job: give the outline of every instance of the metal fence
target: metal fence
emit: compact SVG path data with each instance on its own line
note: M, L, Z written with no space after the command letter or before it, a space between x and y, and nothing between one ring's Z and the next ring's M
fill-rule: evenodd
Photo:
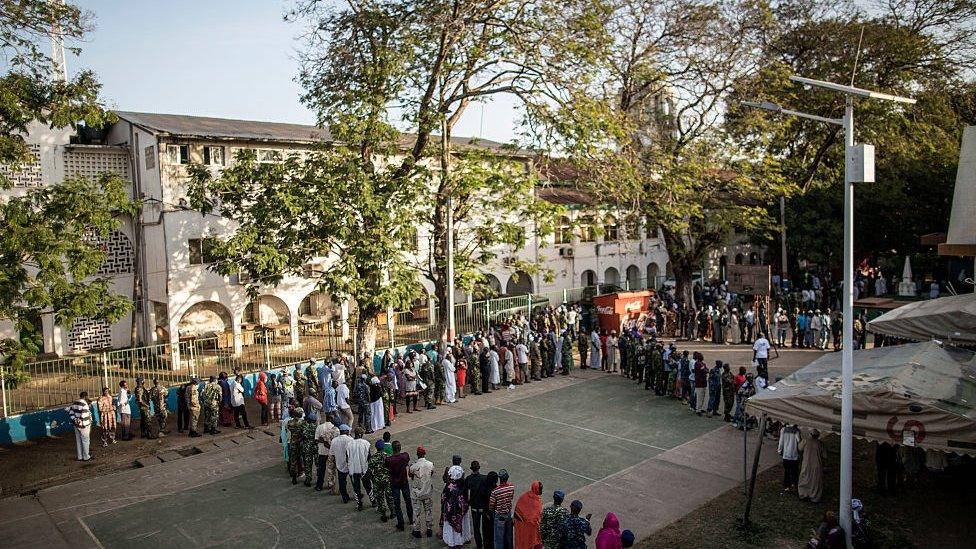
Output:
M114 392L121 380L158 379L167 386L184 382L194 375L203 378L223 372L246 373L292 365L316 357L327 357L354 352L355 329L349 327L344 338L342 327L323 321L313 324L300 324L293 338L292 328L249 330L241 334L240 352L235 352L234 335L226 334L180 341L177 348L179 359L175 361L170 343L117 350L26 363L17 383L0 373L0 410L4 417L25 412L66 406L75 400L81 391L87 391L93 399L107 386ZM540 308L578 302L585 298L611 291L644 289L646 280L641 280L532 294L455 304L455 326L458 334L467 334L486 329L492 321L519 312L529 314ZM390 315L378 328L375 349L380 350L438 340L440 336L436 312L423 307ZM653 284L658 289L663 282L663 276Z

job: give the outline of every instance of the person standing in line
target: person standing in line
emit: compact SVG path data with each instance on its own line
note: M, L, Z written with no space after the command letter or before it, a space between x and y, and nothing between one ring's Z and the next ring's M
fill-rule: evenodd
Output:
M385 461L387 457L385 452L386 444L384 440L380 439L375 442L375 451L370 455L368 463L368 471L372 485L372 497L374 505L381 518L381 522L387 522L391 511L391 507L390 502L392 498L389 471L385 464Z
M605 517L603 524L596 537L595 541L597 549L622 549L621 534L619 527L619 520L613 512L609 512Z
M714 368L708 372L708 404L707 417L712 417L718 414L719 405L722 392L722 362L716 359Z
M235 424L237 428L242 428L241 423L243 419L243 428L251 429L246 412L245 403L243 379L242 375L238 374L230 385L231 393L231 403L233 410Z
M607 338L606 345L608 354L607 363L607 372L612 373L618 373L618 357L617 357L619 341L615 330L611 330L609 337Z
M102 447L107 447L109 443L114 444L116 443L115 433L117 428L116 415L116 409L114 405L112 396L110 395L108 387L103 387L101 396L97 399L97 407L99 414L99 422L101 433L101 437Z
M457 399L458 384L457 383L457 369L454 364L453 354L448 346L448 351L442 360L442 368L444 379L444 390L445 394L444 401L449 404L455 403Z
M573 339L568 332L562 335L561 340L561 375L569 375L573 367ZM550 374L553 375L554 371Z
M569 516L569 512L562 504L564 500L565 494L562 490L556 490L553 494L553 502L543 509L540 525L540 532L544 549L559 549L560 545L560 537L562 526L565 520Z
M590 355L590 367L595 370L599 370L602 369L601 347L602 345L600 338L599 330L595 328L590 332L590 347L589 351Z
M514 546L518 549L536 549L542 545L540 527L543 507L541 497L543 487L541 481L533 481L529 490L521 495L516 504L513 517L514 533Z
M330 456L335 464L337 472L337 481L339 494L344 504L349 502L350 498L347 491L347 480L349 473L347 454L347 446L354 440L349 435L350 429L349 425L344 423L339 426L340 434L332 440L330 448Z
M463 478L463 470L462 466L454 465L447 470L448 482L442 491L441 500L440 526L444 543L451 548L462 547L468 540L466 533L466 518L469 507L465 494Z
M187 407L188 414L188 418L186 422L186 427L189 431L189 437L200 437L201 435L198 430L201 409L199 388L199 379L195 375L184 387L184 396Z
M802 454L799 476L797 486L797 492L801 501L808 501L819 504L823 493L823 470L826 453L820 440L820 432L814 428L810 433L808 438L803 438L799 445L799 450Z
M797 426L792 424L787 424L781 430L778 445L778 452L782 459L784 471L784 478L783 482L784 492L796 491L797 487L799 475L799 454L798 452L800 440L799 430Z
M259 373L258 380L254 388L253 394L255 402L258 402L261 408L261 426L268 426L270 422L269 419L269 399L267 384L267 374L263 371Z
M186 392L189 382L177 386L177 419L178 433L182 433L189 430L189 411Z
M432 479L434 468L433 463L426 459L426 449L421 446L416 449L417 460L409 466L408 473L411 481L410 486L413 507L417 514L413 526L411 535L418 539L422 538L421 531L422 523L426 528L425 535L429 538L433 536Z
M230 381L226 372L219 372L217 381L221 390L221 397L219 409L220 412L219 417L220 425L224 427L230 427L234 419L234 409L232 403L232 396L230 388Z
M509 475L506 469L501 469L498 474L500 484L490 494L488 507L494 514L494 543L495 549L514 549L513 534L513 505L515 486L509 483Z
M485 516L487 508L489 493L487 489L487 477L480 473L480 463L476 460L471 462L470 468L472 472L465 478L465 495L471 510L473 531L473 535L477 549L481 549L484 547L483 532L485 528Z
M118 383L120 388L116 400L116 405L119 416L119 440L127 441L132 439L131 430L131 413L130 396L127 387L127 381L122 380Z
M501 382L500 367L500 357L498 352L496 346L492 345L489 349L488 356L488 361L490 368L490 390L493 391L498 390L498 387Z
M588 365L587 358L589 346L589 339L584 331L580 330L577 337L577 345L580 356L581 369L588 369Z
M698 415L702 415L706 408L706 397L708 382L708 371L701 354L696 352L695 355L695 362L693 371L695 392L695 410Z
M136 381L135 397L140 413L140 436L143 438L157 438L151 435L150 425L151 407L151 401L149 393L144 384L144 378L137 376Z
M757 368L758 376L768 380L768 360L770 345L768 341L764 335L760 334L753 346L753 359L757 364Z
M530 379L533 381L541 381L542 377L541 365L542 363L540 344L537 336L530 335L529 351L530 369Z
M354 432L354 439L346 445L346 450L348 471L352 478L352 483L358 511L363 511L363 491L374 505L371 479L368 475L369 454L371 445L368 440L363 438L364 432L362 428L357 427Z
M584 504L578 500L574 500L570 506L570 516L566 518L562 525L560 540L560 546L564 549L586 549L587 545L587 537L592 534L592 529L590 524L591 514L587 514L585 518L579 516Z
M333 380L333 386L336 391L336 401L341 423L351 426L353 422L353 415L349 399L350 395L348 385L341 383L337 380Z
M520 341L515 347L515 353L520 374L523 383L530 383L532 380L529 369L529 350L527 346L524 342Z
M90 451L90 433L92 422L92 417L90 405L87 399L88 395L87 391L83 391L79 394L79 398L68 408L69 416L72 422L74 428L76 443L77 461L89 461L91 458Z
M734 378L730 369L730 365L726 361L723 365L721 380L723 407L724 415L723 420L726 422L732 422L731 413L734 405L735 397Z
M318 418L316 413L305 414L305 420L301 425L301 453L304 475L305 473L304 484L307 488L312 486L312 472L315 467L318 451L318 445L316 441L316 434Z
M208 383L204 385L203 396L204 426L204 433L215 435L221 432L218 427L221 412L222 392L222 388L215 376L210 376Z
M153 386L150 392L150 396L154 409L154 417L157 422L158 428L158 433L159 437L164 437L169 432L165 430L167 426L168 409L167 404L168 390L165 385L161 385L157 377L152 380Z
M331 421L320 421L315 430L314 436L317 447L316 478L315 491L322 491L324 487L334 494L336 493L335 484L335 478L336 474L335 465L335 459L330 455L331 445L332 441L339 435L339 431Z
M396 518L396 530L404 531L404 519L401 506L401 497L406 507L408 523L414 525L414 514L408 478L408 470L410 458L408 452L402 452L400 441L394 440L391 445L393 454L385 458L385 465L388 471L394 511Z
M302 449L302 438L304 418L304 412L301 408L297 407L289 412L290 418L286 425L287 437L287 467L293 485L297 484L297 480L300 474L303 462ZM310 475L312 471L305 471L306 476Z

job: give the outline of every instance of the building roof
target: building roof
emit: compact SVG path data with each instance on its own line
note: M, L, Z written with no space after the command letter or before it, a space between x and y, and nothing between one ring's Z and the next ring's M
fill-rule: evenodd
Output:
M591 195L579 189L566 186L539 186L536 191L537 198L558 205L580 205L589 206L595 204Z
M154 133L175 137L206 139L279 142L288 143L307 143L326 142L332 140L332 136L328 129L310 125L243 120L185 115L115 111L120 118ZM529 153L496 141L470 137L456 136L451 139L453 146L483 148L508 154L525 155ZM405 146L410 134L404 134L401 144Z

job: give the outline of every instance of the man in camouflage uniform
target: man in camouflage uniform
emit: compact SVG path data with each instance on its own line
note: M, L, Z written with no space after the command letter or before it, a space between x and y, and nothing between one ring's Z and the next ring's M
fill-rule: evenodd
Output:
M577 341L577 345L580 356L581 364L581 369L586 369L588 366L587 358L590 341L588 336L582 330L578 332Z
M724 421L731 422L732 420L731 412L735 401L734 380L729 363L724 362L721 377L721 387L724 412Z
M534 336L530 336L529 350L530 368L530 375L532 380L537 381L541 380L540 373L541 375L540 368L541 363L540 348L538 338Z
M632 370L631 379L635 380L638 384L642 382L646 366L647 358L647 354L643 342L639 339L635 343L636 367Z
M294 397L297 405L301 407L307 394L307 386L305 378L300 369L296 366L294 374Z
M215 435L221 432L218 429L219 411L222 395L222 390L215 376L210 376L208 383L204 386L203 395L204 427L204 432Z
M292 479L292 485L297 484L297 478L300 472L302 465L302 436L304 429L303 410L297 407L286 425L288 437L288 461L287 465L288 471Z
M199 423L201 409L199 389L199 378L194 376L189 383L185 386L184 391L185 398L189 414L189 437L197 437L201 436L197 430Z
M468 377L473 390L472 391L473 394L478 395L482 394L480 358L480 353L474 351L471 356L472 357L468 362L469 366L468 371Z
M305 476L304 485L309 488L312 484L312 473L315 469L315 465L317 456L317 444L315 440L315 433L317 425L317 415L311 412L302 423L301 428L301 455Z
M443 404L446 397L446 391L444 370L442 362L435 351L434 357L437 361L433 363L434 377L434 403L438 405Z
M539 344L540 358L541 360L540 365L540 370L541 378L545 378L548 377L548 365L552 358L550 347L551 342L547 331L542 332Z
M168 390L165 386L160 384L158 378L153 378L153 386L149 392L150 399L154 407L155 414L155 418L158 423L159 437L165 436L166 432L166 425L168 414L167 400Z
M435 373L434 368L427 357L422 355L421 360L422 362L420 370L420 376L426 386L423 393L426 409L431 410L437 408L434 404Z
M638 368L638 359L640 352L640 338L638 337L631 336L628 343L628 352L627 356L628 368L628 375L632 380L635 376Z
M360 375L360 379L353 388L353 396L358 408L358 425L365 431L370 430L371 422L370 394L366 373Z
M647 370L644 377L645 390L656 389L660 370L664 368L657 345L652 338L646 343L645 350L646 357L645 362Z
M561 367L561 374L565 376L569 374L573 366L573 344L574 340L568 330L563 333L561 337L562 352L561 359L562 362Z
M308 366L306 368L304 377L306 381L306 394L317 398L321 401L321 396L319 392L317 370L314 365L314 361L310 361Z
M562 505L565 495L561 490L556 490L553 495L553 503L545 507L542 514L540 526L540 532L544 549L560 549L560 540L559 538L561 526L565 520L569 515L569 511Z
M150 427L151 423L151 399L148 391L144 385L144 378L137 376L136 381L135 395L140 414L140 429L142 438L156 438Z
M386 455L384 452L384 442L382 439L375 442L375 451L370 456L368 460L368 471L371 476L372 486L372 497L374 505L381 517L381 522L387 522L390 512L392 497L392 493L389 474L385 461Z

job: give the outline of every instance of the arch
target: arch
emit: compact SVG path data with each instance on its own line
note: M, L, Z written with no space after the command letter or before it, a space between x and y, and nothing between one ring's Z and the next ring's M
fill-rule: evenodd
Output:
M749 254L749 264L752 265L756 265L761 264L761 259L759 253L754 251Z
M665 266L665 276L669 279L674 279L674 273L671 261L668 261Z
M502 288L500 280L495 276L491 274L484 274L482 280L476 284L473 294L477 300L487 299L501 294Z
M626 270L626 278L628 285L628 289L637 289L641 287L640 280L640 269L635 265L630 265Z
M659 266L655 263L652 262L647 265L646 269L647 283L647 287L652 288L657 288L657 279L659 275Z
M264 325L289 324L291 315L288 306L280 297L269 294L259 296L246 306L241 320L245 323Z
M737 265L741 265L743 264L744 258L743 254L739 253L735 256L734 260L734 264Z
M597 283L597 277L595 271L591 270L586 270L581 273L581 285L585 287L588 286L595 286Z
M301 320L313 322L325 320L330 321L341 318L341 303L327 293L316 290L311 292L304 298L299 306L298 313Z
M512 274L506 285L506 295L522 295L531 294L533 291L533 283L531 277L523 271L519 270Z
M603 283L608 284L616 285L620 283L619 271L615 267L610 267L605 270Z
M202 301L194 304L183 313L177 326L179 337L193 337L206 336L225 333L233 330L232 315L228 308L219 302L211 301Z

